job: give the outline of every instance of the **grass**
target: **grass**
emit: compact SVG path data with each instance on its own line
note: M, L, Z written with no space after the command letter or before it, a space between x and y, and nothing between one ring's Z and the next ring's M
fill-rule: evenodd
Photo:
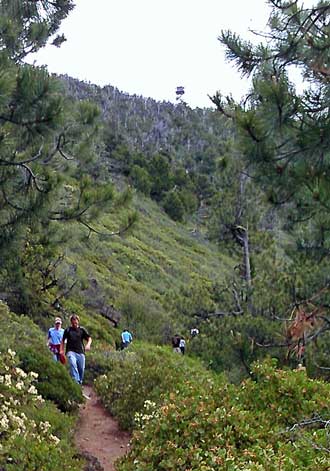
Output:
M172 315L176 305L188 305L194 302L190 291L204 285L206 295L212 283L220 283L232 272L235 262L226 255L219 254L218 248L202 238L197 239L188 226L171 220L158 206L148 198L139 195L134 198L133 204L139 215L138 221L131 232L122 236L104 237L93 235L87 240L78 239L83 236L83 232L74 234L69 243L67 251L67 262L77 267L77 275L83 282L84 290L74 289L71 295L78 303L86 304L86 296L92 297L96 304L112 304L117 308L123 305L123 297L138 296L140 304L143 300L146 313L157 311L167 326L162 325L160 329L170 331L184 326L188 319L179 310ZM114 229L116 225L115 215L107 214L98 225ZM144 326L143 333L148 337L148 326ZM193 313L198 307L192 304L190 309ZM93 317L93 321L98 319Z

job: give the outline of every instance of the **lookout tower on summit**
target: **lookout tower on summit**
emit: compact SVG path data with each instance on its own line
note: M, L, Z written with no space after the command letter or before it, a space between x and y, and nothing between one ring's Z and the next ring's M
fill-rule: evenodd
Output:
M177 101L182 99L183 94L184 96L185 91L184 86L177 86L176 89L176 99Z

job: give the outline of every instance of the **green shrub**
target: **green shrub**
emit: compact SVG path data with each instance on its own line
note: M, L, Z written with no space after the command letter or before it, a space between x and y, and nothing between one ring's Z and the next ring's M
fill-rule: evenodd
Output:
M27 373L19 367L15 351L10 350L6 352L2 351L0 355L0 434L1 441L0 448L0 469L8 471L53 471L57 469L63 469L71 471L81 471L82 464L75 456L75 451L69 440L69 432L72 426L72 419L57 410L55 406L44 401L34 385L38 375L33 372Z
M150 195L152 184L150 176L146 170L138 165L133 165L130 172L130 177L135 188L139 191L143 193L148 196Z
M48 352L38 351L30 347L16 349L20 359L20 366L24 371L29 372L33 371L38 373L38 381L36 385L38 391L44 398L52 401L63 411L71 411L77 409L79 405L83 400L80 386L72 380L66 367L60 363L54 361Z
M189 345L189 353L199 358L209 367L215 371L220 372L225 372L230 381L238 383L249 376L252 363L265 357L270 350L273 356L278 358L282 366L288 363L286 357L287 350L283 348L274 346L271 350L263 348L257 345L280 343L282 326L277 322L261 316L254 316L245 315L241 316L226 316L203 323L200 335L192 340Z
M91 383L100 376L108 373L110 368L109 363L109 357L114 354L115 350L110 350L109 348L105 349L97 349L93 348L86 356L86 364L85 377L84 382Z
M159 404L164 393L179 389L182 382L191 377L208 378L208 373L202 369L199 363L172 352L169 348L143 345L134 342L127 350L110 354L108 359L109 373L98 378L95 383L96 389L100 395L107 409L118 418L119 423L122 428L133 429L136 412L142 412L146 399Z
M181 384L180 391L175 391L170 394L161 406L147 404L148 407L134 435L131 450L127 456L119 461L116 470L121 471L182 471L186 470L195 471L272 471L313 470L324 471L329 470L328 436L325 427L329 418L328 406L330 397L330 385L322 382L308 379L304 371L284 371L276 369L272 360L254 364L252 371L254 379L248 379L237 386L209 378L203 382L198 378ZM310 426L305 425L310 420Z
M185 211L184 205L179 195L176 191L170 191L168 192L167 192L163 200L163 206L166 212L173 220L178 221L182 221L184 217Z

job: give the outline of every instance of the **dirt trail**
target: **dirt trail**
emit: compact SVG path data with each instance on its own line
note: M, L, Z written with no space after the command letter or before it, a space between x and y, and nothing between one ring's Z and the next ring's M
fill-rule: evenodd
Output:
M79 451L87 456L91 456L97 458L104 471L115 471L114 462L117 458L124 455L128 449L130 434L119 430L117 423L104 408L92 387L88 386L84 386L84 394L90 397L81 408L80 412L80 416L75 437L75 443ZM93 469L101 469L97 467Z

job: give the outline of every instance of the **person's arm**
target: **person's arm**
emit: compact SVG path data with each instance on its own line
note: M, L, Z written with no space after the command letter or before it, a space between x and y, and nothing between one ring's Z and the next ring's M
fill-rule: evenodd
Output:
M67 337L66 333L66 329L63 334L62 340L60 346L60 352L59 350L60 355L64 355L65 345L65 341Z
M48 330L47 339L47 341L46 346L49 347L51 342L50 339L51 341L50 330Z
M89 336L88 340L85 346L85 350L88 351L91 349L92 339L93 338Z

